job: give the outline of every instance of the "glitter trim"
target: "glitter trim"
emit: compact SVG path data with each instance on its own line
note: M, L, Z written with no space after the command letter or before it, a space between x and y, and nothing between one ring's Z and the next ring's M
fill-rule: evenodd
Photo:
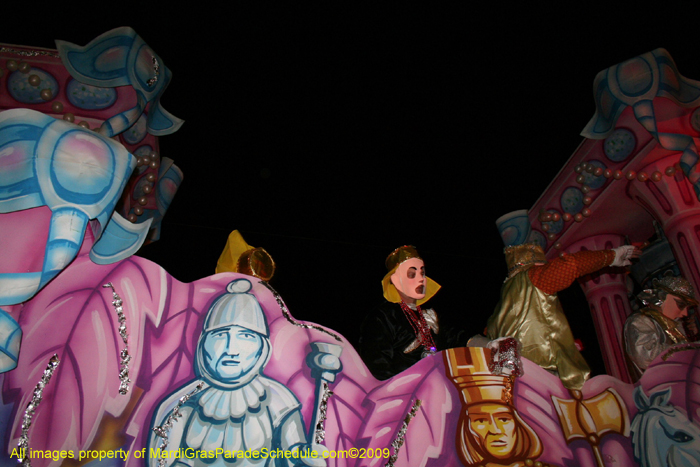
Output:
M152 59L153 70L155 74L154 78L149 79L146 84L150 87L151 87L157 83L160 73L160 67L158 62L155 56L153 56Z
M405 441L405 437L410 421L415 417L417 410L422 404L422 400L417 399L413 405L410 411L406 416L402 425L402 426L393 442L392 441L391 445L394 449L394 454L390 456L389 460L385 465L385 467L393 467L398 457L398 454Z
M333 392L329 390L329 385L324 379L323 384L323 394L319 408L320 416L315 428L315 443L320 444L324 441L325 437L325 423L327 416L327 406L330 396L334 394Z
M697 301L695 297L693 286L685 278L678 276L666 276L659 280L652 281L654 287L661 289L669 293L679 296L679 297L689 299L693 301L692 305L697 305Z
M124 349L120 350L120 364L119 379L120 379L119 394L126 395L130 389L129 385L131 381L129 378L129 367L128 365L131 359L128 350L128 337L126 325L126 319L123 313L122 300L116 291L112 283L103 284L103 288L112 288L113 298L112 304L115 308L118 317L119 325L119 333L125 345Z
M296 326L308 329L314 329L321 332L329 335L339 342L343 342L342 338L336 334L329 331L320 327L320 326L303 323L295 320L291 316L285 304L280 296L272 287L270 284L264 281L260 281L260 283L267 287L273 294L285 318L292 324Z
M170 414L162 425L154 428L153 430L157 436L163 439L163 441L159 447L160 452L165 451L169 443L168 434L173 425L177 420L177 419L182 417L180 409L189 399L202 390L204 383L202 380L193 390L180 398L177 404L173 409ZM164 467L167 459L168 458L160 457L158 461L158 467Z
M502 398L505 404L512 405L513 401L513 392L515 380L516 376L511 374L507 378L505 382L505 386L503 390Z
M45 370L41 379L34 389L31 402L28 404L24 414L21 429L21 435L18 444L20 455L17 460L22 466L31 467L31 461L26 455L29 451L29 437L28 433L31 426L32 419L36 410L42 399L44 389L49 382L52 375L61 361L56 353L51 358Z
M0 47L0 53L10 53L21 56L27 57L48 56L54 58L60 58L59 52L54 52L39 50L21 50L8 47Z
M670 349L662 356L662 360L665 361L669 358L674 354L678 352L689 350L693 350L700 349L700 344L686 344L682 345L676 346Z

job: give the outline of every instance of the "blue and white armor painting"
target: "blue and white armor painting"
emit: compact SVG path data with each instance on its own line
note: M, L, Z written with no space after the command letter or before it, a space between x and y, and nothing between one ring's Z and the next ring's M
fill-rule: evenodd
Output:
M183 122L166 111L160 104L160 98L171 78L171 73L160 58L132 28L122 27L110 31L96 38L83 47L63 41L56 41L57 48L65 66L73 77L81 83L103 88L131 85L138 95L136 106L112 117L103 123L99 130L101 134L110 137L123 132L135 124L150 103L146 125L149 133L158 136L170 134L178 130Z
M217 298L208 311L196 350L195 371L197 378L167 397L156 410L148 448L150 453L157 449L175 451L188 449L221 453L214 459L195 456L165 457L165 465L260 465L326 465L321 455L314 459L306 456L276 459L276 450L308 453L323 448L318 445L313 446L307 441L298 398L285 385L264 375L264 369L271 356L270 333L265 315L256 297L250 293L252 285L248 279L241 278L230 282L226 289L228 293ZM240 451L256 451L265 458L241 459L232 454ZM149 465L157 466L161 458L154 456L149 459ZM173 409L182 414L180 419L172 419ZM336 368L340 368L340 361L335 356Z

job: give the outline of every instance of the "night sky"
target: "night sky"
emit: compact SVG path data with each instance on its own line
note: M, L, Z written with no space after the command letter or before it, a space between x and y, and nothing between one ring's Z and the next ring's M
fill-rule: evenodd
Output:
M440 315L466 329L470 335L481 331L496 304L506 268L495 220L508 211L530 208L581 142L580 132L595 112L591 83L600 70L660 47L668 49L682 75L700 80L696 26L697 2L666 2L656 11L558 3L548 9L472 2L448 8L430 3L378 2L371 4L308 3L303 6L204 7L204 1L163 8L156 2L142 2L136 7L65 3L34 17L5 8L0 42L53 48L55 38L82 45L114 27L131 26L160 56L174 76L161 101L165 109L186 122L176 134L160 138L161 155L175 160L186 176L163 222L162 239L139 252L185 283L212 274L229 232L238 228L250 245L265 247L279 266L272 282L296 317L329 326L355 342L363 314L383 301L380 282L385 273L384 259L395 247L413 243L425 258L428 275L444 287L431 302ZM604 372L582 293L575 286L562 297L575 335L585 340L585 356L596 372Z

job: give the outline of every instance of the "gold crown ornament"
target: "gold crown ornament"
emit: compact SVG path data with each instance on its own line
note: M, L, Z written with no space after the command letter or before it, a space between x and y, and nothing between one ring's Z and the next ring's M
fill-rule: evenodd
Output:
M493 352L489 348L473 347L465 347L445 350L446 367L450 376L461 393L464 405L471 405L484 402L511 403L512 397L513 378L502 375L494 374L489 370Z

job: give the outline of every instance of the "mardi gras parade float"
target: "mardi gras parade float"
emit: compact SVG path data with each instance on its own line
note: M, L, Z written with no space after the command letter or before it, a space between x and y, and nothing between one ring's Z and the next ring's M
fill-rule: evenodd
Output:
M500 465L615 466L700 465L700 374L696 344L674 346L654 359L637 382L628 374L622 340L623 325L630 312L627 278L620 269L604 270L582 280L605 352L608 374L590 379L576 389L564 385L559 377L518 354L518 342L507 338L483 347L459 347L425 354L418 362L385 381L377 380L344 336L320 324L298 320L269 282L275 262L234 235L227 271L189 283L181 283L156 264L133 255L144 244L160 236L160 223L183 177L172 161L160 155L158 139L178 130L182 122L160 106L160 98L172 76L163 59L130 27L107 32L84 46L58 41L56 50L0 45L0 222L2 257L0 276L0 356L2 391L0 413L3 465L171 465L454 466ZM602 71L595 80L597 112L584 131L584 141L532 209L501 217L498 228L507 247L534 243L548 260L585 250L607 250L656 235L659 241L644 251L636 275L644 288L670 271L700 286L697 263L700 178L696 140L700 130L700 83L682 77L666 51L657 50ZM655 245L665 253L650 256Z

